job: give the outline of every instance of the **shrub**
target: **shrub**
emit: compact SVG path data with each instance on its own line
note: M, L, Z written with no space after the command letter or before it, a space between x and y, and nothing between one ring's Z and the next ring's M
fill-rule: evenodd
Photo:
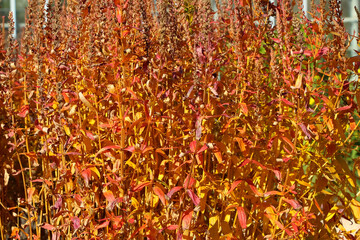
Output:
M339 1L331 0L327 9L324 2L310 14L312 20L307 19L301 11L294 12L294 1L278 1L277 5L264 1L216 1L216 13L212 9L209 1L179 0L138 1L122 0L52 1L44 13L45 0L29 1L26 26L19 46L12 36L11 27L6 49L4 36L1 42L0 88L1 216L1 238L56 239L230 239L338 239L340 234L351 237L343 228L341 218L360 219L360 203L356 200L359 159L353 159L351 171L345 160L353 149L359 123L358 57L347 58L350 36L345 30ZM276 25L272 26L270 17L276 18Z

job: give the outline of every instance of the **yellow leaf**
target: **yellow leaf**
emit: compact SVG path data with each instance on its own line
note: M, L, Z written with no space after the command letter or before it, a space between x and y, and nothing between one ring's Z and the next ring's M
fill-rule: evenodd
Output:
M70 136L71 134L69 127L65 125L63 125L63 127L65 131L66 135Z
M309 104L312 105L315 103L315 100L311 97L310 96Z
M335 214L337 213L338 208L336 205L332 207L327 216L325 220L327 222L332 219Z
M100 178L100 173L96 167L92 167L89 169L93 172Z
M155 195L157 194L152 194L153 199L152 202L152 206L154 209L157 205L159 201L159 196Z
M109 84L107 85L107 89L110 93L114 94L116 90L114 85L113 84Z
M224 221L229 223L230 219L231 219L231 215L230 214L226 214Z
M218 220L218 216L216 215L217 216L210 217L209 222L209 224L210 228L215 225Z
M129 165L131 167L135 170L136 168L136 164L134 164L129 158L128 162L127 160L125 164Z
M304 74L300 73L297 78L296 83L295 81L295 86L291 86L292 89L300 89L302 84L302 79L303 75Z
M333 195L333 194L325 190L322 190L321 193L324 193L326 195Z
M307 187L311 187L312 186L308 183L304 181L296 179L296 180L299 184Z
M350 204L351 209L353 213L354 217L357 220L355 221L360 221L360 202L356 201L358 200L353 199Z
M137 209L139 208L139 203L136 198L132 197L131 199L131 203L134 208Z
M76 111L77 105L73 105L70 109L69 114L71 116L76 113Z
M88 122L92 125L95 124L96 120L95 122L95 119L92 119Z

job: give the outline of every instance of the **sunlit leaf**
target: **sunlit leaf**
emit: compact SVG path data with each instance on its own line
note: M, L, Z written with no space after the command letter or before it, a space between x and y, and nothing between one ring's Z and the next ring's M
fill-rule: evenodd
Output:
M163 205L167 205L167 204L164 192L159 188L155 186L156 187L153 187L154 192L160 199Z
M193 211L192 210L188 210L183 213L182 222L182 229L185 230L190 228L192 216L193 215Z

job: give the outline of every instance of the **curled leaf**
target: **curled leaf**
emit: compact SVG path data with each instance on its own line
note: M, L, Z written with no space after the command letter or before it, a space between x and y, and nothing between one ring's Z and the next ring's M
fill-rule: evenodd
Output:
M151 184L152 182L150 181L146 181L148 182L144 182L139 184L135 187L133 189L134 192L136 192L140 191L145 187Z
M173 194L174 194L183 188L184 187L178 186L174 187L167 193L168 198L171 198Z
M81 101L82 101L84 105L93 111L97 112L96 111L96 110L91 104L85 97L82 92L79 92L79 97Z
M195 205L198 206L200 203L200 199L192 190L188 189L187 192L190 197Z

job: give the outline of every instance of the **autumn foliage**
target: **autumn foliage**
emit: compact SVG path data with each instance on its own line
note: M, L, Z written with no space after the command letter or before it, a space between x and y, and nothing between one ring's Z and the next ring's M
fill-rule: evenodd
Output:
M321 5L313 5L308 19L301 11L293 11L303 1L279 0L274 4L266 0L217 1L214 7L206 0L105 0L69 0L62 4L57 0L52 0L44 13L45 0L30 0L25 30L19 43L12 38L13 26L5 39L5 31L1 37L0 70L0 148L1 238L24 239L314 239L354 238L342 226L341 218L360 221L360 203L356 200L358 188L356 184L360 167L358 157L347 162L350 152L354 150L360 122L360 93L358 83L360 57L346 57L351 34L346 33L338 0L321 1Z

